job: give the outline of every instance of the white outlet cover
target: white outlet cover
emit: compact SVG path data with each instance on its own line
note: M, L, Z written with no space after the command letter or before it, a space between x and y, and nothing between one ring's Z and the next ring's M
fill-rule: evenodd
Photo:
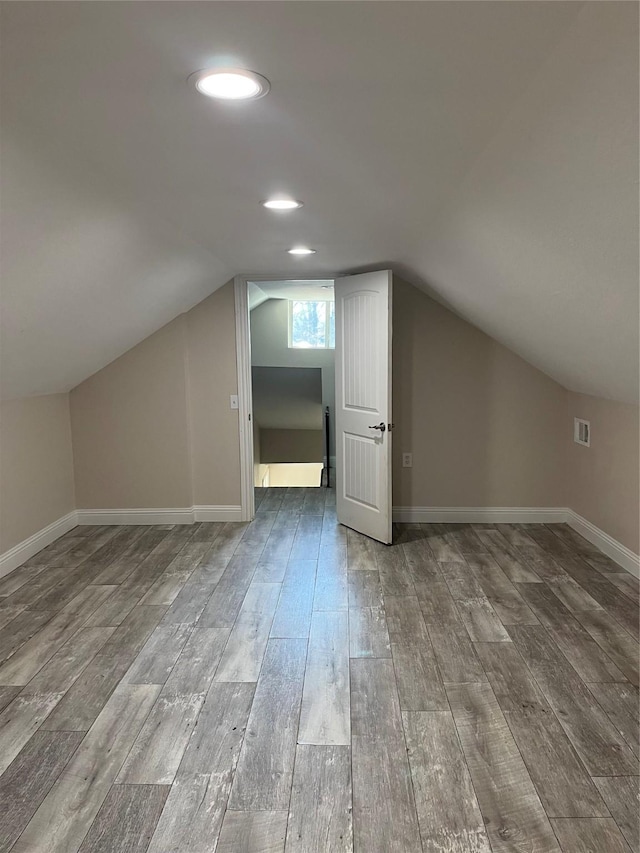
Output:
M230 395L230 409L235 410L239 409L239 400L238 395Z

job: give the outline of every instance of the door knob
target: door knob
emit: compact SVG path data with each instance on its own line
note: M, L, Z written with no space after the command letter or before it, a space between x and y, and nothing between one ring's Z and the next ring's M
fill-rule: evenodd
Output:
M381 423L377 425L370 426L367 428L379 430L383 433L386 429L386 426L384 422L381 422Z

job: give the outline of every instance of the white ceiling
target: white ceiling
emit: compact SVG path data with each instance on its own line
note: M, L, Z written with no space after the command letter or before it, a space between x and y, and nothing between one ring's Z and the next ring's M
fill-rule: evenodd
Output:
M320 301L334 301L334 282L332 278L322 280L300 280L266 281L249 282L248 299L251 312L266 300L271 299L278 299Z
M3 394L9 396L67 390L237 274L319 277L374 267L392 267L570 388L626 401L638 398L638 253L637 249L638 5L613 2L303 2L267 2L66 3L2 3L3 204ZM253 103L219 104L198 95L185 84L189 72L218 63L237 64L262 72L273 84L269 96ZM306 202L302 210L285 215L266 212L257 202L274 192L286 192ZM285 250L299 241L318 249L315 257L290 257Z

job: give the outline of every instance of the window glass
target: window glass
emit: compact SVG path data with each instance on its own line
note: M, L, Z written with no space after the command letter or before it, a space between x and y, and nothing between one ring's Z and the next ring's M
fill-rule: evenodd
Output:
M294 348L320 348L335 347L335 322L334 303L323 301L304 301L292 300L290 304L290 345Z

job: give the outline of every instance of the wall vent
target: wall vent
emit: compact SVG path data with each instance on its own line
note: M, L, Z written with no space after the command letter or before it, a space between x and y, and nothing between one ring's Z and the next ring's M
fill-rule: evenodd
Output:
M574 442L587 447L590 447L590 422L579 418L574 418Z

